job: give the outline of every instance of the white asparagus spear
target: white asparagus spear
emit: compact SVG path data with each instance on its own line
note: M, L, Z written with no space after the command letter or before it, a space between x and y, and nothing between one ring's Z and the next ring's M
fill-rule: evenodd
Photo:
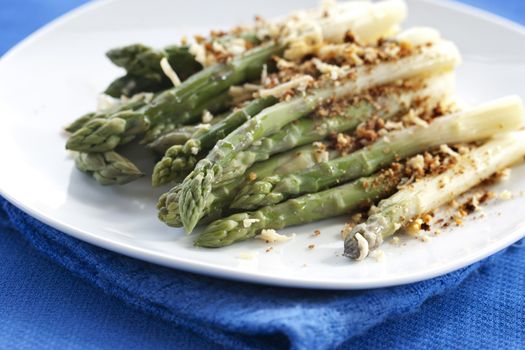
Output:
M437 176L426 178L401 190L389 198L382 201L374 212L365 223L356 226L345 239L344 255L355 260L361 260L367 257L370 251L379 247L383 240L392 235L400 228L405 225L413 218L435 209L475 186L495 173L521 160L525 155L525 131L499 134L482 146L458 158L457 162L452 168Z

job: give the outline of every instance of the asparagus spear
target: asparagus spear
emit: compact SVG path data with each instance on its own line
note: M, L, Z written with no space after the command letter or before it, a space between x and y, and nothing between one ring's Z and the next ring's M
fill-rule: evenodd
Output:
M190 47L186 45L171 45L159 50L140 44L135 44L109 50L106 55L114 64L125 69L127 74L117 79L110 84L104 93L114 97L127 96L131 96L139 92L158 92L170 88L173 84L163 71L161 67L161 63L162 59L166 59L170 67L174 70L181 81L185 80L203 68L202 64L198 62L191 52ZM258 46L261 42L254 32L249 31L239 33L235 35L227 35L217 38L213 38L208 41L211 43L226 44L231 41L239 38Z
M425 46L412 56L405 57L393 62L383 63L373 67L360 66L353 69L356 79L344 82L340 86L315 89L302 97L298 97L277 104L264 110L237 129L216 145L206 158L201 160L194 169L183 182L180 199L181 218L187 231L191 232L200 218L205 207L211 203L209 197L213 187L226 180L222 175L226 173L231 161L239 152L247 148L254 142L277 131L285 125L313 111L315 107L328 98L338 99L355 94L367 89L394 81L453 68L459 60L459 54L456 47L450 42L443 41L429 47Z
M194 245L209 248L222 247L254 237L263 229L280 229L285 227L307 223L340 215L351 212L361 206L366 206L394 192L401 178L401 173L390 170L367 178L362 178L351 183L313 194L310 194L275 205L265 207L253 212L246 212L235 214L223 219L212 222L196 240Z
M171 87L172 83L162 71L160 63L163 58L166 58L169 64L177 74L179 78L183 81L189 77L202 69L202 65L196 61L187 46L169 46L162 50L158 50L139 44L136 44L110 50L106 55L115 64L125 69L127 74L117 79L111 83L105 91L106 94L114 97L131 96L137 93L146 91L151 92L157 92Z
M138 135L143 134L150 129L152 122L142 111L124 110L113 114L107 118L97 118L91 119L79 129L72 134L67 141L66 145L66 149L75 150L85 152L103 152L111 150L118 146L131 141ZM196 116L200 116L205 109L211 112L218 112L227 108L231 100L231 96L225 92L190 111L185 113L182 117L186 118L185 122L192 121Z
M166 128L171 131L163 132L151 142L147 143L147 147L163 155L171 147L175 145L184 145L190 138L196 138L200 135L208 132L212 126L224 120L225 116L223 115L219 115L214 117L210 123L202 123L194 125L188 125L176 128ZM152 132L152 129L148 130ZM160 130L156 131L160 133Z
M323 12L318 12L312 19L311 25L315 23L313 33L305 29L301 20L294 25L286 27L285 34L277 43L269 42L246 52L227 64L218 64L208 67L190 77L179 86L165 91L155 96L154 100L141 110L145 117L152 126L168 122L183 124L190 122L198 113L200 106L207 101L231 86L249 80L259 77L263 66L270 57L281 54L285 48L294 43L296 52L299 44L299 52L304 45L315 47L311 42L312 34L318 39L329 41L342 41L345 33L349 30L354 34L364 38L368 41L378 40L378 33L385 34L403 20L406 14L406 7L401 0L391 0L368 6L362 12L342 11L333 18L334 22L328 20ZM96 144L85 144L84 141L92 142L97 141L96 137L90 138L88 132L97 133L92 124L87 130L78 130L79 135L73 134L67 146L70 149L80 151L109 151L110 142L100 147ZM99 121L99 128L105 128ZM105 144L105 139L99 141ZM348 8L356 8L354 5Z
M314 113L313 118L303 118L296 122L288 124L282 130L260 140L258 145L252 145L246 150L241 152L231 161L231 165L223 175L226 178L242 175L250 165L256 162L267 159L272 155L301 145L321 140L331 133L336 132L350 131L354 129L362 122L376 116L386 120L406 112L417 101L419 109L423 107L430 110L453 90L454 78L452 74L443 74L422 81L415 79L414 86L423 86L415 91L413 87L406 89L393 85L385 88L383 94L373 98L373 103L368 95L354 98L354 104L349 106L338 116L331 116L324 118L317 118Z
M218 64L207 68L193 75L179 86L165 91L155 96L152 101L140 109L136 114L142 114L143 123L152 126L168 122L181 125L189 123L202 114L202 110L219 111L232 99L226 90L232 85L253 79L259 76L263 65L274 55L282 51L282 46L270 43L251 50L227 64ZM129 127L112 128L105 125L113 123L114 115L104 120L100 118L96 124L87 125L71 135L66 145L66 149L91 152L96 151L101 152L110 150L119 144L119 140L127 138L125 132ZM99 129L103 129L103 137L99 137ZM110 143L106 142L107 137L114 141ZM147 131L146 127L142 132Z
M283 174L308 168L318 163L318 159L317 155L319 151L318 147L307 145L276 155L265 161L256 164L249 168L248 173L250 178L264 177L274 174ZM213 190L211 195L213 199L212 203L206 207L200 222L204 222L219 218L227 207L236 191L247 181L252 181L243 177L239 177L229 181L228 183ZM182 227L178 203L179 202L181 186L177 185L168 192L162 195L157 204L159 219L170 226L177 227ZM333 150L328 153L328 158L332 159L340 155L338 152Z
M278 203L288 198L306 193L314 193L340 183L371 174L397 159L403 159L442 144L452 144L486 139L499 132L503 132L518 129L523 123L523 113L521 101L516 97L509 97L481 105L468 111L436 119L428 126L418 126L392 133L368 147L351 154L300 172L283 176L275 175L248 185L239 194L232 204L232 208L253 208Z
M136 111L143 107L146 104L153 98L153 94L147 93L141 93L135 95L130 99L113 104L111 107L100 109L95 112L88 113L78 118L73 122L64 128L67 132L74 133L81 129L94 119L107 119L111 115L119 113L124 111L128 112L132 111Z
M121 185L132 181L144 175L131 161L124 157L113 151L100 153L84 153L80 152L75 155L75 164L78 169L82 171L91 174L101 185Z
M344 255L352 259L361 260L365 258L370 251L379 247L383 240L392 235L401 227L405 225L413 218L435 209L478 184L489 177L494 173L511 165L525 156L525 131L510 133L498 135L482 146L458 158L456 164L445 172L437 176L426 178L412 185L401 190L391 197L382 201L374 212L365 223L356 226L345 239L344 248Z
M170 88L172 84L170 80L166 78L162 78L160 81L153 79L135 75L129 73L118 78L111 82L109 86L105 89L104 93L110 96L117 98L124 96L129 97L142 92L158 92Z
M161 68L160 62L163 58L167 59L170 65L177 73L180 79L184 80L202 69L202 65L198 63L190 52L188 47L175 45L169 46L161 50L156 50L150 47L140 44L134 44L110 50L106 53L107 57L116 65L125 69L128 74L161 82L165 77Z
M342 116L327 117L320 119L304 118L295 123L289 124L280 131L260 140L260 145L251 147L239 153L231 162L231 173L227 178L234 178L242 176L251 165L256 163L248 172L266 167L267 162L260 162L267 159L273 154L286 151L294 147L320 140L331 132L339 132L355 128L360 122L375 115L387 119L406 110L415 101L425 101L426 107L431 108L451 91L453 83L453 75L441 75L427 80L423 83L414 85L425 87L415 91L411 90L401 91L392 87L386 88L388 94L379 96L372 105L367 96L361 99L356 98L357 102L349 106ZM264 174L273 175L284 175L284 172L263 172L259 170L255 172L258 178L265 178ZM215 200L219 201L218 206L222 207L225 202L221 196L213 195L215 199L211 200L209 206L216 206ZM242 188L237 181L236 189ZM175 191L180 192L180 185ZM277 159L279 157L273 157L269 160ZM234 192L229 189L229 193Z
M157 186L165 184L175 179L185 175L192 170L198 160L202 157L202 153L211 149L219 140L223 138L240 125L265 108L277 103L277 99L272 96L266 98L256 99L244 107L234 111L223 120L209 129L208 131L188 140L182 145L174 145L167 150L164 156L155 166L153 173L152 180L153 186Z

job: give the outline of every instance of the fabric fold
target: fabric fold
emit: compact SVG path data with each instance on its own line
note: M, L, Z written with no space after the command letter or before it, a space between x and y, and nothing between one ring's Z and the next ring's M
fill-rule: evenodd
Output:
M288 341L292 349L331 349L389 319L416 311L429 298L455 288L471 273L498 255L440 277L408 285L379 289L356 291L329 291L294 289L258 285L222 280L166 268L117 254L75 239L36 220L1 198L1 206L10 225L19 232L37 249L62 266L111 295L136 308L193 331L228 348L272 348L277 343L286 348ZM6 226L6 219L0 218L2 224Z

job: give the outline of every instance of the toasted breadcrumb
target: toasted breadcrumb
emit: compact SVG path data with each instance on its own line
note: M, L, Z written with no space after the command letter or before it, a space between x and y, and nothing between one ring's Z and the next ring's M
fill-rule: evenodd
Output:
M406 231L409 235L414 237L418 234L421 229L422 223L423 225L423 220L420 218L418 217L411 220L406 227Z

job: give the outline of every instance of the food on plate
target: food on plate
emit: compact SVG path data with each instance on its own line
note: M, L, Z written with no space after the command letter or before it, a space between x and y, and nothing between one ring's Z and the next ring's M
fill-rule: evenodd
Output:
M217 248L256 237L277 236L276 229L307 223L372 207L359 224L344 229L344 255L359 261L374 253L383 241L403 227L410 227L422 217L525 156L524 114L521 100L513 95L467 108L460 108L456 102L454 70L462 61L458 48L434 29L426 27L400 28L408 10L403 0L378 1L323 2L318 8L297 12L269 22L257 16L253 25L235 27L227 31L212 31L207 37L199 35L160 49L134 44L110 50L107 55L111 62L125 70L125 74L111 82L99 101L97 110L79 117L64 129L70 133L65 147L74 153L76 167L104 185L121 185L142 177L144 172L119 152L123 145L135 143L149 149L153 157L159 157L151 178L152 186L171 185L170 189L158 199L158 218L170 227L182 227L190 234L197 225L207 225L196 239L195 246Z

